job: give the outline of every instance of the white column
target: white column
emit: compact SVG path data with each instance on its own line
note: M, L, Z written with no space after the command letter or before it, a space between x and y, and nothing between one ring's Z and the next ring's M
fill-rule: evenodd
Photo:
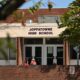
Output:
M47 55L46 52L47 54L46 50L45 41L45 37L43 40L42 52L42 65L47 65Z
M32 57L35 57L35 46L32 46Z
M53 53L54 59L53 58L53 63L57 63L57 58L56 60L57 54L57 47L58 46L54 45Z

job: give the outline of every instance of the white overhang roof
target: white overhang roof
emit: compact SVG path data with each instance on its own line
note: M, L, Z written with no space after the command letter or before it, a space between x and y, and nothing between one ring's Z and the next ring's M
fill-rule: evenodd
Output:
M13 38L20 37L36 37L34 38L43 37L49 37L47 38L51 37L54 38L55 37L59 37L59 35L63 30L64 32L65 28L58 28L58 25L55 23L30 23L32 24L26 23L24 27L21 23L0 23L0 38L4 38L7 37L7 34L11 35L9 36Z

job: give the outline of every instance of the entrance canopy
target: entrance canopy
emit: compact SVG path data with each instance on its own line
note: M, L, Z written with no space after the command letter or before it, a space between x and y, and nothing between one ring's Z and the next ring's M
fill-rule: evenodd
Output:
M43 37L48 38L51 37L49 38L53 37L51 38L58 37L59 37L59 35L63 30L64 32L65 28L58 28L58 25L55 23L29 23L31 24L27 23L26 23L24 27L21 23L0 23L0 38L6 38L8 33L10 36L10 37L14 38L19 37L26 37L26 38L28 37L31 38L29 37L34 38L43 38Z

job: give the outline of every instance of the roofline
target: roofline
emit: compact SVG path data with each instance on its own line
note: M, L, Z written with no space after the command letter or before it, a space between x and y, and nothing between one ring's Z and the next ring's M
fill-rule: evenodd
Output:
M55 9L70 9L68 8L52 8L52 10ZM40 8L42 9L38 9L41 10L48 10L48 8ZM18 10L30 10L28 9L19 9L21 8L17 9Z

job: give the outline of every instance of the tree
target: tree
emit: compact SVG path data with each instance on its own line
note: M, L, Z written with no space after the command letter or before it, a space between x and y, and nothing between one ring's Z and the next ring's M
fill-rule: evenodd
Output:
M13 10L14 11L26 1L27 1L27 2L31 0L0 0L0 20L3 20L7 18L5 17L8 17L11 13L12 15ZM34 6L30 7L29 11L31 12L29 13L33 13L41 7L42 4L43 6L42 0L38 1L37 4L36 2ZM48 0L48 4L46 5L48 5L48 9L51 10L53 6L53 2L49 0Z
M26 1L31 1L29 0L0 0L0 20L4 20L15 10L23 3ZM33 6L29 8L29 12L32 14L38 10L38 8L39 10L41 6L44 5L42 0L39 1L33 5ZM7 61L8 57L6 54L7 54L3 47L4 43L4 42L5 41L0 39L0 54L2 54ZM7 48L11 49L15 52L16 51L14 47L12 42L11 41L9 34L6 39L7 45L6 44ZM23 14L18 14L15 12L14 11L13 15L16 21L22 20L23 16ZM46 5L48 5L48 9L51 10L53 6L53 2L49 1L48 0L48 4ZM22 22L24 26L24 21L22 21Z
M33 13L40 9L41 6L44 5L43 0L41 0L39 1L33 5L33 6L29 8L29 12L32 14L35 14ZM53 7L54 3L52 1L48 0L47 7L48 5L49 12Z
M0 0L0 20L3 20L7 18L5 17L8 17L11 13L12 15L13 10L14 11L26 1L31 1L29 0Z
M80 0L76 0L74 1L70 4L68 8L69 8L68 12L66 13L62 16L61 17L61 22L63 23L59 24L59 27L66 27L66 28L60 35L61 38L66 39L70 42L71 45L75 45L79 47L79 51L78 54L77 59L79 59L80 47ZM77 60L77 64L79 64L79 60Z

